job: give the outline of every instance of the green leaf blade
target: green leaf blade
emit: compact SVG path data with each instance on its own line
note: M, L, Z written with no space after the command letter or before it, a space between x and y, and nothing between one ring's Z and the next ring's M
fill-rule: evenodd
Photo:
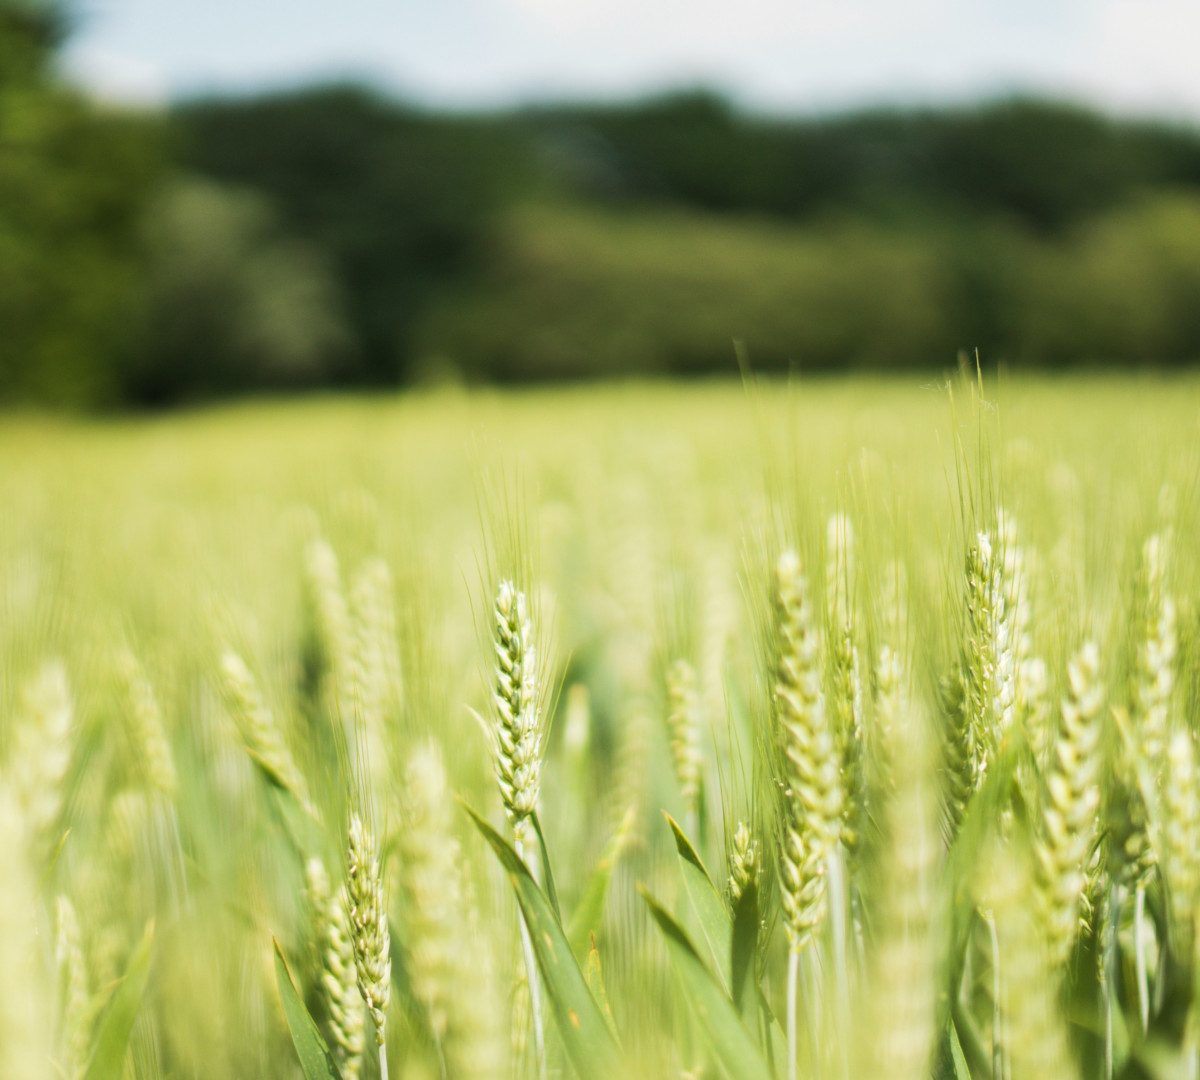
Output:
M485 821L469 807L464 807L473 822L493 850L509 877L527 927L546 993L567 1055L578 1074L586 1080L604 1080L625 1075L618 1046L576 960L552 905L514 849Z
M697 1017L701 1031L725 1073L737 1080L770 1080L772 1072L760 1049L747 1030L736 1008L683 930L670 914L646 890L641 891L654 920L663 934L673 966L685 991L685 998Z
M668 814L663 814L674 836L686 893L706 949L709 962L723 989L729 992L732 982L731 964L733 928L728 909L695 848L676 820Z
M757 979L756 974L760 920L757 883L749 882L735 905L731 945L732 1000L743 1018L752 1015L752 1007L756 1002Z
M282 1004L294 1047L306 1080L342 1080L323 1037L303 1002L277 940L273 939L276 977Z
M154 927L152 921L147 926L139 943L135 948L125 972L100 1021L91 1058L83 1080L120 1080L124 1075L125 1060L132 1029L143 998L149 977Z
M589 880L577 905L571 914L567 928L568 939L577 958L584 959L589 955L592 935L598 933L602 924L609 890L615 869L628 843L634 820L634 811L630 809L619 824Z

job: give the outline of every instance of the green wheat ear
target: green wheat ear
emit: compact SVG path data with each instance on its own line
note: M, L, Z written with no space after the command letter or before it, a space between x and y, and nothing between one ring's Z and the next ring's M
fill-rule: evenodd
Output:
M799 557L792 551L783 553L777 565L774 600L777 653L773 697L783 799L783 831L779 870L785 929L792 949L803 950L811 943L828 911L826 862L841 835L843 795L837 742L825 706L821 686L822 672L817 635Z
M690 818L694 818L698 811L704 760L701 742L702 731L698 682L695 671L687 661L681 659L672 663L668 669L666 678L667 694L667 709L666 720L673 768L677 784Z
M290 793L312 816L316 815L305 780L285 740L278 721L266 702L253 675L244 660L235 652L227 650L222 657L220 665L221 685L228 711L233 720L246 752L265 774L277 785Z
M929 1075L937 1037L938 979L943 949L938 937L942 911L939 881L944 850L938 825L938 798L933 776L931 743L925 719L906 687L904 665L898 654L886 645L881 648L877 679L877 756L886 759L886 781L876 785L880 807L879 836L868 898L874 935L864 984L870 1037L862 1041L859 1075L880 1080L921 1080Z
M75 708L65 666L58 660L45 663L23 689L10 777L20 801L32 844L48 857L59 839L57 829L64 809L66 780L72 759L75 737Z
M348 890L344 885L332 892L326 868L319 858L311 858L306 865L306 881L312 924L312 934L316 952L318 986L325 1011L332 1049L339 1071L344 1080L356 1080L361 1073L365 1038L365 1005L357 984L357 972L349 910Z
M60 994L60 1041L64 1070L68 1076L82 1075L88 1060L91 1039L92 995L88 970L83 947L83 938L75 907L67 895L61 894L55 899L55 959L58 970Z
M128 717L146 777L153 789L169 800L174 798L178 787L178 777L157 696L138 659L131 650L125 649L119 654L117 664L124 687L129 708Z
M1198 900L1200 896L1200 778L1197 773L1194 736L1189 730L1180 729L1173 734L1169 742L1163 790L1163 817L1160 861L1163 868L1170 904L1173 934L1177 949L1185 953L1192 948Z
M731 901L735 906L749 886L758 884L761 871L761 846L759 841L745 822L738 822L733 836L732 847L729 858L728 890Z
M995 924L1000 966L1000 1029L996 1034L1000 1060L1015 1080L1030 1080L1053 1076L1070 1080L1078 1074L1060 1004L1061 969L1054 961L1046 926L1037 916L1036 906L1027 902L1035 880L1027 853L994 840L994 855L979 860L983 876L978 899L981 907L991 912Z
M1167 587L1168 542L1163 534L1155 534L1144 543L1140 584L1141 600L1141 637L1137 648L1134 720L1139 745L1144 761L1160 779L1165 765L1171 718L1170 713L1175 682L1175 666L1178 649L1177 623L1175 602Z
M30 846L31 838L24 810L16 792L6 783L0 784L0 901L0 1077L41 1077L53 1074L52 1021L54 1010L50 992L51 984L44 967L44 949L39 945L37 915L42 903Z
M1021 542L1015 518L1001 507L997 515L997 534L1003 561L1002 584L1005 591L1006 608L1011 614L1011 634L1014 671L1014 714L1026 730L1036 762L1043 765L1047 757L1052 730L1052 714L1047 667L1042 658L1036 654L1033 632L1032 574L1031 553Z
M997 552L991 534L980 532L968 551L966 578L967 637L964 643L962 668L965 739L972 791L978 790L1013 722L1016 688L1016 663L1014 651L1012 616L1002 554Z
M469 1080L497 1075L502 1055L490 954L480 936L479 918L471 901L461 848L451 829L452 802L442 757L432 742L411 752L402 789L404 826L398 837L400 859L398 873L404 904L408 964L413 993L424 1008L430 1029L438 1043L447 1074Z
M359 991L374 1023L376 1044L380 1047L380 1061L385 1060L386 1015L391 991L390 933L384 899L381 868L374 838L357 813L351 817L348 834L346 887L351 938Z
M1095 643L1086 643L1069 664L1067 693L1062 703L1060 730L1052 746L1045 781L1040 826L1034 848L1050 960L1056 965L1066 965L1080 926L1081 909L1087 890L1087 864L1097 838L1101 803L1103 686L1100 676L1100 651Z
M540 714L540 694L537 652L526 597L509 581L502 581L498 589L494 607L494 649L496 660L496 682L493 697L496 721L494 727L494 767L505 812L511 824L518 851L525 857L534 839L530 817L536 812L540 793L543 726Z
M826 601L829 639L830 711L839 746L844 796L842 838L848 849L857 848L867 811L864 760L863 696L854 601L855 546L853 525L844 514L836 514L827 523Z

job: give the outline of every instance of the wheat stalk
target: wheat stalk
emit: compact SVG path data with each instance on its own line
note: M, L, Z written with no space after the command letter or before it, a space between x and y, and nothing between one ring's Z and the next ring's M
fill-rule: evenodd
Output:
M843 796L837 745L824 704L818 642L807 597L807 586L795 552L786 552L778 562L775 594L778 653L773 697L785 800L784 844L780 871L786 930L793 949L800 952L809 945L828 911L825 864L840 835Z
M736 906L747 888L758 883L761 870L761 845L747 824L739 820L733 836L733 844L729 859L728 891L732 904Z
M505 812L512 826L517 856L527 860L532 853L527 851L534 841L532 816L536 813L540 791L543 726L539 710L540 704L537 657L526 597L510 580L500 582L494 606L494 649L497 661L495 690L493 696L496 720L493 728L494 768ZM523 918L519 922L540 1075L545 1076L546 1060L538 975L528 928Z
M1142 755L1157 777L1161 778L1169 736L1171 703L1175 680L1174 668L1178 647L1175 601L1166 588L1167 564L1167 540L1161 533L1147 539L1144 545L1141 582L1142 634L1137 653L1134 718Z
M1051 731L1051 714L1048 673L1045 662L1035 652L1031 595L1032 589L1030 559L1027 549L1021 545L1016 520L1002 508L997 512L997 534L1003 561L1002 586L1005 591L1006 610L1010 612L1012 649L1014 670L1013 689L1015 715L1025 727L1036 761L1044 763L1048 754Z
M374 838L356 812L351 818L348 833L346 889L351 938L359 992L372 1018L381 1069L385 1077L387 1072L386 1037L386 1015L391 989L390 933L384 899L381 869Z
M1163 791L1162 855L1160 860L1166 883L1175 938L1180 955L1187 955L1191 949L1200 883L1200 783L1197 774L1193 736L1188 730L1176 730L1168 745Z
M670 665L667 672L667 708L666 719L672 763L678 788L687 810L690 831L694 836L699 807L703 761L701 738L700 701L695 669L685 660L679 659Z
M140 759L147 779L153 789L169 800L174 798L178 785L178 779L158 700L153 687L133 652L127 648L119 654L117 664L124 686L129 707L130 726L138 747Z
M902 660L884 645L877 669L878 756L888 758L888 783L881 797L883 802L879 859L873 897L875 944L869 963L867 1010L870 1037L862 1041L861 1064L856 1076L920 1080L929 1074L937 1032L939 947L935 932L939 922L937 877L942 851L937 825L937 796L929 780L930 763L925 722L905 691Z
M863 722L863 699L858 648L855 642L853 591L854 571L854 532L852 524L845 515L837 514L830 519L827 526L826 596L830 643L831 690L830 701L833 725L838 738L844 796L842 838L848 849L853 850L858 844L862 818L866 813L863 768L865 745Z
M493 694L496 721L494 727L494 766L504 808L512 827L518 851L523 855L533 839L531 816L536 812L540 790L543 727L540 714L537 656L525 593L517 590L511 581L502 581L498 589L494 609L495 653L497 661L495 690Z
M332 894L326 869L321 860L312 857L306 865L306 879L314 929L313 938L317 953L318 982L338 1071L345 1080L356 1080L361 1073L365 1038L365 1003L357 984L357 969L349 910L348 890L344 885Z
M243 659L233 651L227 650L222 657L220 665L223 695L244 747L253 761L272 782L292 794L307 811L315 816L315 811L308 794L307 785L285 741L277 720L265 701L253 675Z
M307 546L304 562L305 591L312 644L315 648L318 673L326 707L346 725L353 720L353 703L351 698L353 679L354 634L350 612L343 590L339 562L332 545L318 537Z
M392 578L386 563L380 559L371 559L357 573L351 588L349 609L351 628L350 641L342 649L346 666L346 692L353 718L365 740L365 757L375 776L381 777L388 761L386 734L388 722L398 714L400 706L400 666L397 650L396 618L392 598Z
M66 779L72 760L75 726L75 710L65 667L60 660L46 663L24 687L21 697L22 715L18 721L11 779L17 793L32 843L45 853L57 840L56 831L64 806Z
M400 854L399 874L405 905L409 968L413 992L425 1009L430 1027L441 1049L446 1075L466 1078L491 1076L497 1072L500 1043L494 1019L492 972L486 951L472 946L468 930L477 930L478 918L469 902L461 849L451 830L449 812L451 801L444 766L435 745L428 744L411 753L402 787L404 827L399 836Z
M777 563L774 599L775 606L776 660L773 694L774 716L781 774L779 779L783 794L781 849L779 859L779 877L785 934L789 942L788 1009L789 1078L796 1080L796 1016L799 958L812 943L830 908L828 874L835 858L842 827L843 798L838 744L823 703L818 641L807 596L807 586L797 554L787 550Z
M1000 998L1002 1052L999 1057L1012 1080L1040 1080L1051 1077L1067 1080L1078 1075L1058 1000L1059 977L1045 932L1027 898L1033 882L1027 859L1014 850L997 846L995 856L981 860L989 872L979 900L993 915L999 955L1003 957L1004 967Z
M51 985L42 967L38 936L37 914L40 905L35 873L29 849L30 835L22 806L9 786L0 785L0 902L0 1077L43 1077L51 1074L52 1047L50 1041L52 1029Z
M1101 798L1100 780L1103 763L1101 748L1104 691L1100 676L1100 652L1095 642L1087 642L1076 654L1068 667L1068 690L1061 707L1061 725L1046 774L1039 833L1034 848L1050 960L1057 966L1065 965L1079 930L1081 907L1087 885L1087 863L1096 839Z
M962 667L965 738L972 791L978 790L989 767L1012 724L1015 700L1015 661L1011 610L1008 605L1002 558L998 557L989 533L978 534L967 555L967 630Z
M68 1077L82 1076L87 1063L90 1039L91 1005L92 1000L80 926L74 906L66 895L60 894L55 899L55 959L59 974L60 998L60 1042L63 1052L63 1068Z

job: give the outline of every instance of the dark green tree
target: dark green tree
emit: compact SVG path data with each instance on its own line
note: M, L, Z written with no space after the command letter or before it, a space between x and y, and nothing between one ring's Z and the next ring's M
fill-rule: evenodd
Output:
M178 112L187 166L211 178L261 192L274 204L284 228L323 253L342 285L355 344L342 371L345 381L365 385L397 385L411 374L411 332L432 295L447 282L469 272L483 244L503 193L531 168L531 160L514 151L512 135L504 124L428 115L356 88L330 87L248 101L211 101L189 105Z
M141 214L161 176L164 146L158 123L145 117L105 111L57 81L51 64L69 26L65 8L49 0L0 0L0 400L94 405L118 401L124 389L124 374L135 359L144 290L138 235Z

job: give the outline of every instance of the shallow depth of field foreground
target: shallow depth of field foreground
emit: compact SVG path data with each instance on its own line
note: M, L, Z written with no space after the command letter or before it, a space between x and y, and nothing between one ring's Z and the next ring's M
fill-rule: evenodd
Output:
M147 422L76 422L9 416L0 434L0 1077L548 1077L946 1078L1197 1077L1200 1073L1200 772L1199 382L1116 378L929 383L860 380L757 386L648 386L247 405Z

